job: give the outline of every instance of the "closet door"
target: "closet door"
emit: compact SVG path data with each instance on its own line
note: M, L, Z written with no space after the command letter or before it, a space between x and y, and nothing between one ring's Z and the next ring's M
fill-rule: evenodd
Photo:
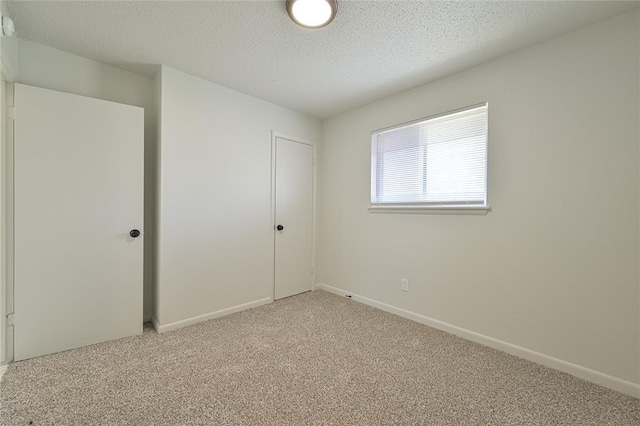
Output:
M313 146L308 144L283 138L277 137L275 143L275 217L276 223L275 234L275 281L274 298L279 299L311 290L312 286L313 210Z
M142 333L143 282L143 109L136 107L23 85L15 84L15 225L15 338L15 361Z

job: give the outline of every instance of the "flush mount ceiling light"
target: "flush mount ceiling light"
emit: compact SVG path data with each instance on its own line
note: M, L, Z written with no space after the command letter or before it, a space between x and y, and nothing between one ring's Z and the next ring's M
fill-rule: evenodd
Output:
M300 26L306 28L315 29L323 27L332 22L337 12L337 0L286 0L286 9L291 19Z

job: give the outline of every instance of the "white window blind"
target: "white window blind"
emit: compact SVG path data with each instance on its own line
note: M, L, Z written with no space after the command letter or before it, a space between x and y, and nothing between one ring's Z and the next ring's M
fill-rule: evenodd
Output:
M486 206L487 178L487 144L488 120L487 103L462 110L372 133L371 168L371 205L471 206L475 205Z

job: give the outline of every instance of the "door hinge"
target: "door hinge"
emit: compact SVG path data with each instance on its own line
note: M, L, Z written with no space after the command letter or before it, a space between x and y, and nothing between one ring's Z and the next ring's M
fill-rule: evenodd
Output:
M13 120L15 120L15 107L11 106L8 106L7 109L7 118Z
M14 313L10 313L6 315L7 321L7 326L14 326Z

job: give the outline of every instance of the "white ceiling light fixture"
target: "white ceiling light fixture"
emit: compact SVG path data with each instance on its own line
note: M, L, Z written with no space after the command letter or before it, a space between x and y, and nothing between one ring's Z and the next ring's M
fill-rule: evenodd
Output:
M298 25L305 28L315 29L323 27L332 22L337 12L337 0L286 0L286 9L291 19Z

